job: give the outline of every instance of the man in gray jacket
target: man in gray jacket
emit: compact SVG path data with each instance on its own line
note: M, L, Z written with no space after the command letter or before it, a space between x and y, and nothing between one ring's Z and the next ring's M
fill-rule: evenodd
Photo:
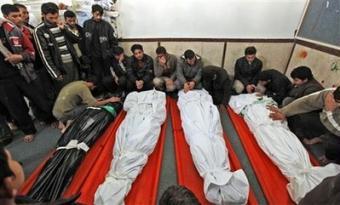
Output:
M178 90L179 89L183 89L185 93L186 92L190 90L197 89L201 89L202 85L201 81L202 75L203 62L201 61L201 57L195 54L194 51L190 50L186 50L184 54L180 59L177 66L177 76L176 74L177 79L175 83Z
M307 95L321 90L324 89L322 85L313 77L313 74L310 68L306 66L301 66L294 68L290 74L290 75L293 80L293 86L290 90L287 97L283 100L282 105L284 106L299 98Z
M156 49L156 51L157 57L155 58L154 71L155 78L153 80L154 85L157 90L171 92L175 90L175 86L174 82L176 79L176 73L177 59L174 55L167 53L166 49L161 46Z
M298 99L294 101L286 106L280 109L274 107L270 107L271 112L270 117L274 120L283 120L292 116L300 114L307 113L317 110L323 110L317 117L307 119L303 119L303 117L295 123L299 123L299 127L307 132L312 133L320 133L320 135L311 139L304 138L305 144L314 144L322 142L325 148L325 158L322 158L322 160L326 161L326 159L333 160L340 162L340 86L335 89L325 89L321 91L314 93Z

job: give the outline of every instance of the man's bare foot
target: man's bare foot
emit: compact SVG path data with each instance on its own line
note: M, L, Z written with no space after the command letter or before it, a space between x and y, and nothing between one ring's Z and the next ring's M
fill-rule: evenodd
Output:
M27 143L29 143L33 141L34 139L34 135L32 134L28 134L30 135L25 135L24 137L24 141Z
M51 127L54 128L58 128L59 126L59 121L55 121L51 123Z
M15 131L19 129L18 128L13 122L8 122L8 125L11 131Z
M66 129L66 127L63 122L59 121L58 120L58 124L57 128L61 131L59 132L64 133Z
M66 122L66 126L62 123L64 126L61 130L62 135L72 123L73 121L74 120L69 120Z
M322 139L318 137L317 137L310 139L304 138L303 140L304 144L308 145L312 145L317 144L322 142Z
M62 132L60 133L64 134L66 130L66 127L65 127L59 131Z

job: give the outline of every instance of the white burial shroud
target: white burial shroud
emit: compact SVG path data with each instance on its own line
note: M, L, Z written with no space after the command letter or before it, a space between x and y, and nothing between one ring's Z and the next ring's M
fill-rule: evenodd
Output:
M217 204L243 204L247 203L249 191L249 184L246 176L242 169L231 173L227 149L223 137L223 133L218 109L213 103L211 96L204 90L195 90L185 93L180 90L179 95L178 105L181 115L182 125L185 135L186 140L190 147L190 149L194 163L200 175L204 180L204 191L206 199L212 203Z
M127 113L126 117L118 129L116 134L116 138L113 153L113 158L110 169L106 177L105 182L98 187L95 196L94 204L99 205L119 205L124 204L124 199L130 189L132 184L141 171L148 160L148 156L152 153L158 141L161 129L161 125L164 123L166 116L166 100L165 93L154 90L139 92L133 92L128 95L124 104L124 109Z
M308 153L300 141L289 129L286 122L274 121L269 117L270 112L265 105L276 104L271 98L265 97L258 97L254 94L243 94L236 96L232 96L229 103L230 107L238 114L242 114L248 126L253 133L259 146L281 171L282 173L289 181L287 188L291 198L297 203L310 191L316 186L325 178L340 173L340 166L335 164L329 164L325 167L313 166L310 161Z

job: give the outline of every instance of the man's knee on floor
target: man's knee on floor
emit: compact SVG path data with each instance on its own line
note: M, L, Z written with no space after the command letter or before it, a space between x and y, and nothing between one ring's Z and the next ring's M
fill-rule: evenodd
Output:
M322 142L323 140L323 144L325 151L325 156L330 160L334 160L338 163L340 163L340 137L336 136L332 134L328 133L321 136Z
M153 85L154 85L156 89L160 90L164 90L164 85L165 83L163 79L158 77L157 77L153 79Z
M237 80L235 80L233 85L233 89L234 89L236 93L240 94L241 93L244 91L245 87L241 81Z
M166 91L168 92L172 92L176 90L176 88L175 84L170 84L166 85Z

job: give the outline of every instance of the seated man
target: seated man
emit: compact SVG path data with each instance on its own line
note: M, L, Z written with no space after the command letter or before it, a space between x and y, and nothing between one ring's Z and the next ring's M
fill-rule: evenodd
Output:
M176 78L176 73L177 59L174 55L167 53L166 49L161 46L156 49L157 58L156 56L155 60L154 71L155 77L153 81L155 88L161 91L164 91L171 92L175 90L175 87L174 82Z
M299 98L315 92L319 91L323 89L323 87L313 76L312 72L310 68L305 66L300 66L298 67L293 69L293 70L290 75L293 80L293 87L289 92L287 97L283 100L282 105L284 106Z
M202 81L204 89L206 89L212 97L213 99L213 103L216 105L221 105L219 104L227 105L229 101L231 92L231 88L232 84L231 80L230 80L226 70L222 68L215 66L207 66L202 69Z
M195 54L194 51L190 50L186 50L184 54L178 62L176 75L177 79L175 82L177 89L184 89L184 92L188 92L190 90L197 89L201 89L202 87L201 80L202 74L203 62L201 61L201 57Z
M256 57L256 48L252 46L253 47L247 47L245 50L245 56L240 58L237 60L235 65L234 80L233 89L234 87L235 92L239 94L245 92L250 93L254 91L257 77L258 76L262 69L262 61L257 58Z
M285 75L278 71L273 69L269 69L271 70L266 70L261 72L258 77L258 84L257 88L261 89L262 86L263 90L264 91L259 91L261 92L269 97L270 97L280 105L285 97L286 97L288 92L291 85L290 81Z
M323 142L325 149L325 156L321 160L325 162L329 159L330 160L336 160L339 164L340 160L340 86L333 91L333 89L326 89L312 94L298 99L289 104L283 108L279 109L272 107L268 108L273 112L269 116L274 120L282 120L298 114L307 113L317 110L322 110L319 116L314 116L313 118L309 117L309 119L300 118L300 120L294 122L300 124L297 126L305 130L304 142L307 144L313 144ZM312 137L306 135L313 135L314 139L306 139Z
M127 68L127 92L136 91L144 91L149 90L153 88L153 82L152 82L154 75L153 71L153 67L154 67L152 58L144 53L142 45L138 44L134 44L131 48L131 51L133 54L128 61Z
M77 81L70 83L63 87L58 96L53 109L53 114L59 122L59 129L61 130L62 134L74 119L89 106L99 106L104 105L111 102L119 102L120 98L116 97L112 97L108 99L102 100L98 100L93 97L90 90L94 89L95 85L94 80L90 80L86 81Z
M123 48L118 46L114 46L113 51L114 57L112 61L112 65L110 69L112 75L104 77L103 81L103 85L105 89L105 91L113 93L117 93L120 95L125 95L123 94L126 90L127 80L127 70L128 56L125 55L124 52Z

